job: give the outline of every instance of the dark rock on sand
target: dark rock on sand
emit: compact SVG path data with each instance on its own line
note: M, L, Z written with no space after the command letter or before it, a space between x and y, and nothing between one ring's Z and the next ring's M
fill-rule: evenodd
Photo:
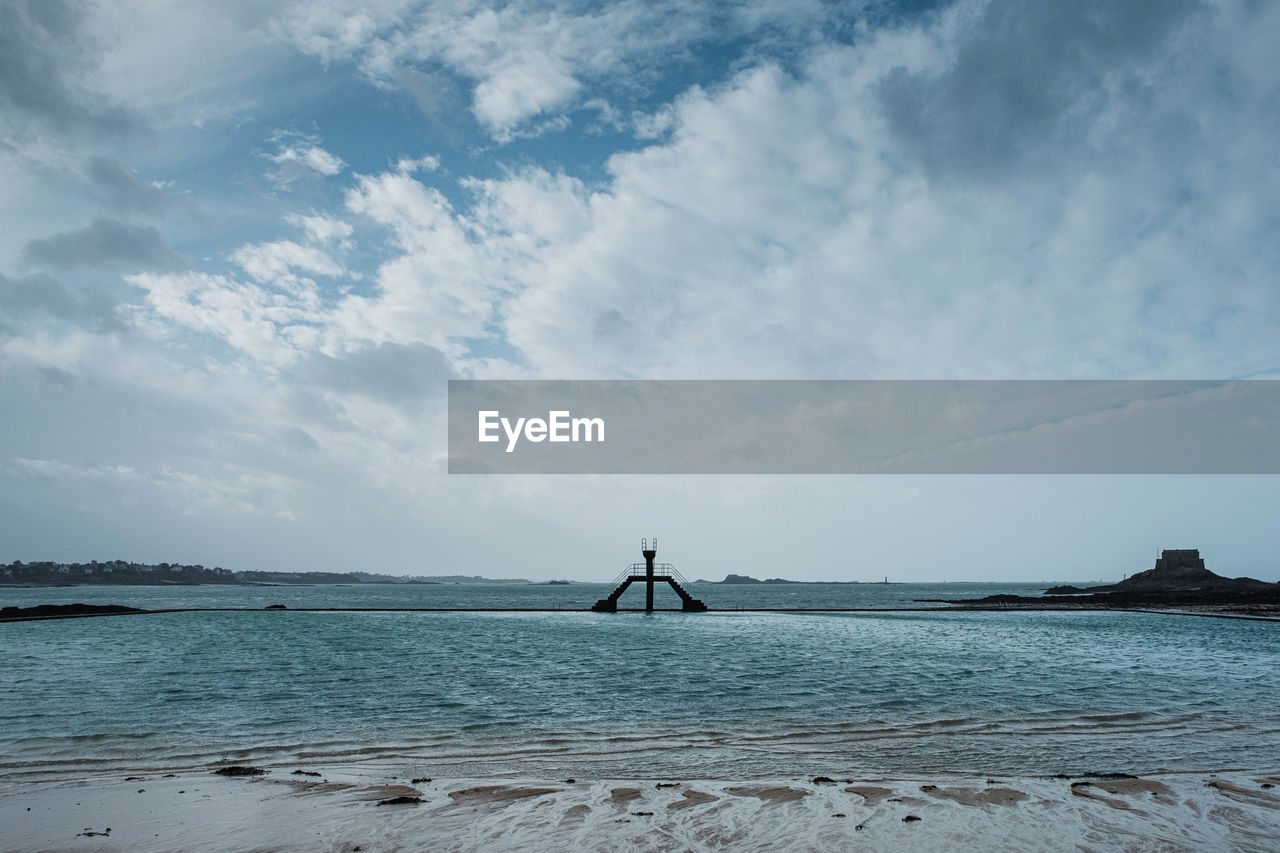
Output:
M286 610L288 606L281 604L273 604L265 607L264 610Z
M404 795L378 801L376 804L380 806L389 805L421 804L422 800L420 796L411 796Z
M304 770L300 769L297 769L292 772L294 776L295 775L302 775L312 777L321 777L322 774L318 772Z
M918 816L909 814L902 818L902 822L906 823L918 821L922 819Z
M232 777L242 777L263 775L269 772L262 768L236 765L232 765L219 768L213 771L217 775Z

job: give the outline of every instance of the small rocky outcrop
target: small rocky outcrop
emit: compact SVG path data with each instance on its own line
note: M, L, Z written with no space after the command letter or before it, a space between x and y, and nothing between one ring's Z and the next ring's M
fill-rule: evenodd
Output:
M0 621L6 620L73 617L80 616L91 616L147 612L141 609L117 605L96 605L76 603L72 604L50 604L27 607L7 606L0 609Z

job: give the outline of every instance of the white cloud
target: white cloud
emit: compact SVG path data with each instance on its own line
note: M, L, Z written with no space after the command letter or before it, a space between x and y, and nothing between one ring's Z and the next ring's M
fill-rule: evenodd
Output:
M140 486L161 492L164 499L179 507L185 514L235 514L262 515L293 521L297 516L283 505L296 484L280 474L239 469L234 466L223 466L215 476L173 469L166 465L147 471L124 465L74 465L51 459L33 459L18 457L12 460L12 467L21 473L63 481L109 481L109 489L128 489Z
M158 125L175 128L183 125L200 129L219 122L234 121L264 106L264 92L261 82L279 72L289 55L261 33L268 12L258 4L246 2L203 3L198 0L102 0L84 6L80 12L107 48L96 76L105 90L141 109Z
M242 246L231 254L231 260L257 281L292 288L297 286L299 278L294 271L299 270L325 276L337 276L343 274L343 268L324 251L314 246L309 246L286 240Z
M337 307L333 320L347 338L373 342L426 343L454 356L461 352L455 339L482 335L504 288L502 259L495 251L501 248L485 243L483 231L473 222L458 214L440 192L426 186L399 170L377 176L361 176L346 198L347 209L391 230L400 253L378 267L373 296L351 295Z
M1252 64L1235 74L1241 100L1223 105L1205 91L1222 69L1219 58L1271 31L1274 11L1257 22L1230 6L1192 49L1179 37L1178 20L1137 40L1134 56L1111 58L1119 77L1163 73L1160 90L1118 87L1102 102L1087 88L1057 94L1057 108L1090 125L1066 139L1039 117L1019 131L1018 157L1003 174L967 170L977 160L932 147L921 161L887 122L885 81L903 73L963 96L984 77L950 81L947 75L972 73L962 59L983 48L982 4L970 4L928 29L886 32L859 45L816 52L798 79L770 66L746 71L719 92L691 91L674 105L670 141L611 159L609 183L593 188L536 170L472 185L480 200L465 218L445 210L457 226L481 225L474 255L513 290L499 308L506 334L543 376L1040 376L1231 375L1269 369L1280 356L1269 330L1280 318L1280 304L1261 285L1279 271L1266 209L1278 190L1254 177L1274 172L1267 137L1245 105L1272 97L1277 81ZM1000 49L1035 56L1050 31L1025 26L1028 41ZM1179 126L1195 128L1195 144L1169 144L1167 133ZM1076 34L1088 56L1092 32ZM1054 61L1071 62L1070 45ZM1051 73L1073 81L1071 68Z
M290 217L308 239L244 245L231 256L258 284L298 290L287 295L215 276L149 277L154 309L187 327L222 333L239 349L279 361L280 349L423 343L463 360L470 340L502 333L534 374L550 376L1032 376L1233 375L1270 369L1280 354L1268 331L1280 317L1276 296L1264 286L1280 269L1268 216L1278 190L1254 176L1269 174L1273 132L1253 119L1278 84L1255 48L1276 26L1277 14L1225 4L1194 44L1179 37L1189 19L1152 23L1112 12L1133 34L1128 55L1093 30L1089 11L1059 11L1048 29L1032 10L1008 10L973 1L919 26L868 33L856 45L815 50L795 76L769 64L747 69L719 89L692 88L648 122L663 141L611 158L606 181L593 185L531 165L497 178L460 180L473 201L459 208L417 173L438 170L437 158L401 159L385 174L357 176L346 196L346 210L390 231L394 239L366 290L323 305L308 275L343 274L329 247L348 251L355 231L347 221L323 214ZM964 111L932 114L928 120L953 122L953 131L920 130L918 117L902 110L901 91L982 105L1001 67L974 59L992 51L1029 63L1057 89L1006 118L1018 140L988 139ZM471 51L502 43L521 9L444 15L436 27L469 27ZM411 42L435 43L424 24L385 36L393 57L415 56ZM295 152L319 142L296 134L278 136L280 162L306 159ZM1103 71L1108 81L1137 81L1161 73L1161 87L1073 85ZM336 56L367 50L372 23L355 28L361 38L329 44ZM1224 72L1237 89L1229 102L1211 95ZM1008 159L1008 170L990 173L988 143ZM1047 109L1082 123L1067 138ZM1071 66L1101 49L1113 51L1084 71ZM487 371L504 364L486 357L460 369ZM1192 143L1170 144L1170 127L1194 134ZM1076 40L1046 54L1044 40ZM1004 41L992 46L989 30L999 24Z
M313 286L299 285L294 293L280 293L222 276L195 272L176 274L143 274L126 276L129 282L145 291L147 306L156 318L169 326L214 336L227 345L268 365L287 363L298 354L290 336L324 321L318 296ZM164 325L146 327L155 334L164 334Z
M320 174L329 176L335 175L342 171L345 165L341 159L325 151L317 146L297 145L281 146L278 152L266 157L273 162L279 164L299 163Z
M1194 48L1180 38L1177 18L1156 26L1115 13L1133 31L1132 54L1107 54L1109 80L1138 80L1160 70L1162 88L1059 86L1051 100L1005 118L1017 131L1017 146L966 127L909 140L920 129L901 114L900 89L982 103L993 70L973 57L994 49L1003 56L1036 57L1048 38L1074 38L1079 44L1052 52L1035 73L1063 82L1077 79L1071 64L1097 48L1087 11L1060 13L1056 30L1016 19L1038 13L967 3L922 27L887 30L812 54L797 76L769 64L747 69L719 90L691 89L653 119L664 141L610 159L607 181L594 185L531 166L485 180L461 179L474 201L460 209L413 174L439 166L435 158L399 162L389 173L359 176L346 198L346 209L392 231L394 251L380 266L370 291L350 296L311 318L325 347L389 342L430 344L457 360L467 353L463 341L502 332L536 374L551 376L1040 376L1233 375L1269 369L1280 355L1268 331L1280 317L1276 296L1263 286L1280 268L1266 214L1278 190L1253 178L1271 169L1269 136L1252 117L1278 83L1248 47L1276 26L1274 11L1252 20L1243 7L1225 6ZM296 271L335 276L339 267L317 244L344 228L299 219L316 246L280 242L242 248L235 257L256 280L281 282ZM1228 70L1239 92L1228 104L1209 94L1229 46L1242 48ZM472 16L471 25L498 43L511 10ZM985 143L1004 151L1010 169L991 174ZM990 47L987 14L1000 14L1006 42ZM1169 127L1195 127L1195 144L1168 144ZM1046 108L1084 123L1065 138ZM968 122L964 111L929 121ZM493 361L462 367L490 371Z
M669 108L663 108L651 114L637 112L632 115L632 123L636 136L641 139L654 139L663 135L671 128L674 122L674 112Z
M309 215L289 214L286 218L287 222L304 230L308 239L314 243L326 243L333 242L343 248L347 245L354 230L350 224L340 219L322 215Z
M355 60L366 75L386 86L395 86L397 69L407 66L442 64L472 83L472 113L496 140L504 141L564 124L560 121L526 127L534 117L553 117L576 103L587 85L614 76L621 78L637 63L698 37L718 37L714 26L747 23L746 17L715 21L713 11L698 3L646 3L623 0L592 9L569 3L516 2L484 7L468 2L424 4L418 2L298 4L283 12L273 24L276 34L327 62Z
M279 186L286 189L296 180L309 174L330 177L340 173L347 167L343 160L320 147L320 140L316 136L290 131L275 131L269 140L276 145L276 152L262 155L269 161L280 167L269 176Z
M371 42L400 22L411 8L418 4L417 0L333 0L325 3L296 3L271 26L274 32L297 43L299 47L329 63L347 59L367 48Z
M126 479L135 479L138 475L137 471L129 466L106 466L102 465L82 466L72 465L56 460L15 457L11 464L20 471L46 477L60 479L116 477Z
M405 174L410 174L419 171L434 171L439 168L440 162L437 157L430 155L426 155L416 158L400 158L395 165L395 171Z

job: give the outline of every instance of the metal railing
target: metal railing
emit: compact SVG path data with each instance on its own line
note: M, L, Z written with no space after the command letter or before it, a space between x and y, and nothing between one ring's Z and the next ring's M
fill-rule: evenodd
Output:
M675 580L681 587L688 588L691 583L670 563L654 563L654 578L665 578L669 577ZM609 586L616 587L629 577L646 575L646 563L632 563L610 582Z

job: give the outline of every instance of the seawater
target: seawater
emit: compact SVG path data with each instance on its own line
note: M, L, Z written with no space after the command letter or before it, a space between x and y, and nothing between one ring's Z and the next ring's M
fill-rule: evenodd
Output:
M915 607L914 599L1037 590L1013 585L722 586L698 584L694 592L720 611L704 614L582 612L608 589L602 585L542 586L485 585L312 587L95 587L0 590L3 605L81 601L151 607L244 607L244 612L177 613L0 624L0 774L6 778L189 767L226 759L289 766L388 765L431 776L786 778L817 774L854 777L935 773L1002 775L1280 768L1280 623L1122 612L971 612L737 613L742 607ZM329 613L260 610L274 602L296 607L548 607L559 612Z

